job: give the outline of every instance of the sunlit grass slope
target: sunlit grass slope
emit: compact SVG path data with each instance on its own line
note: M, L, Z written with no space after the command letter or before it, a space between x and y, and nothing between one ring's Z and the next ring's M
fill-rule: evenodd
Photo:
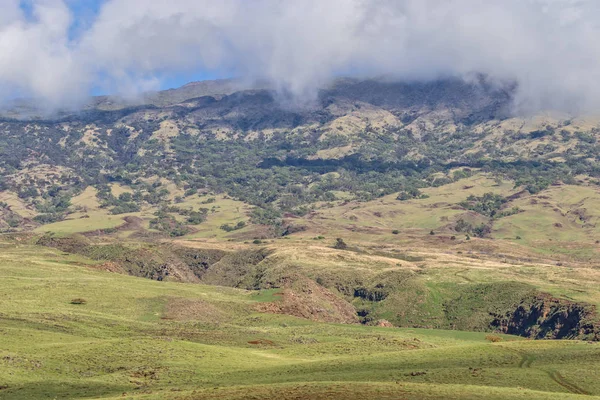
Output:
M452 331L384 328L349 325L322 324L285 316L256 313L255 308L259 301L272 300L272 293L261 293L211 286L158 282L106 272L104 266L48 249L6 242L0 250L0 399L79 398L207 399L252 398L339 398L476 399L566 399L587 398L600 394L597 372L600 365L600 344L571 341L530 341L504 335L501 342L492 343L485 338L486 334Z

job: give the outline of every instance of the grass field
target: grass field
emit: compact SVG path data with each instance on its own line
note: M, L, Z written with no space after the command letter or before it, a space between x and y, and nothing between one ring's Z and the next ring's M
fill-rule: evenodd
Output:
M273 292L260 293L206 285L159 282L106 272L96 263L49 249L12 243L3 243L0 255L0 398L12 399L75 398L205 399L222 398L362 398L453 399L485 398L496 399L577 399L600 395L600 381L596 378L600 360L600 344L574 341L532 341L506 335L497 343L488 342L485 333L435 330L386 328L318 323L282 315L257 313L256 304L274 299ZM77 298L85 298L85 304L71 304Z
M179 205L182 207L191 207L195 209L202 208L207 208L210 210L205 222L195 227L196 232L186 236L189 238L202 238L223 239L233 235L219 228L226 223L233 226L241 221L248 222L247 213L253 208L241 201L237 201L222 195L205 195L203 196L193 196ZM210 199L214 199L214 203L207 203ZM244 231L240 230L232 233L239 233Z

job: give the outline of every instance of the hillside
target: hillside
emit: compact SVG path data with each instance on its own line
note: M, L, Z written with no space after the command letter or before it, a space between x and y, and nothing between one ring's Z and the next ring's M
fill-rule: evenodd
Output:
M321 92L319 102L304 108L285 108L274 93L262 88L232 92L230 81L189 85L179 89L148 95L146 105L125 108L116 101L112 111L102 110L103 99L96 99L97 107L56 119L5 119L0 122L0 187L5 206L2 215L5 228L31 229L33 223L45 224L60 221L76 210L72 199L95 189L98 203L112 215L181 202L198 193L222 194L260 209L253 221L276 227L282 213L304 215L317 203L338 199L366 201L399 192L412 197L422 188L447 184L483 171L499 179L508 180L534 194L556 182L595 185L598 120L549 114L525 118L509 117L511 91L447 80L428 84L401 84L372 81L341 80ZM128 187L129 194L110 192L115 185Z
M563 399L594 398L600 394L596 372L597 360L600 349L599 343L576 341L527 341L513 336L440 330L406 329L321 323L291 316L260 312L264 303L281 302L278 290L251 291L198 284L160 282L108 272L97 261L21 243L3 242L0 269L1 298L0 398L12 399L75 398L193 399L236 398L361 398L366 394L381 398L434 399L450 398L473 399L484 397L494 399Z
M198 82L164 92L149 93L134 102L108 97L93 98L82 110L40 118L34 104L23 103L0 119L0 336L0 398L264 398L350 398L365 394L378 398L437 399L595 398L600 392L595 375L600 337L599 290L600 118L547 113L519 117L512 105L512 88L491 86L482 77L478 83L449 80L428 83L341 79L320 91L318 101L298 107L263 83L251 86L235 80Z

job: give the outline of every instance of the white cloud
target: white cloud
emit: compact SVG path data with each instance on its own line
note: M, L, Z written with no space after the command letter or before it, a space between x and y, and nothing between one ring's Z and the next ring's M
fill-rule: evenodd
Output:
M74 52L67 39L67 32L71 22L70 12L63 2L50 0L36 2L32 10L33 20L28 20L19 7L19 1L1 0L3 16L0 20L0 89L6 95L22 94L35 96L44 99L48 106L75 104L84 96L90 77L76 58Z
M34 21L27 20L20 10L18 0L0 0L0 85L42 98L53 105L80 99L93 83L103 82L111 90L129 93L156 87L162 74L203 70L225 70L237 75L271 79L280 90L305 99L315 95L317 88L339 73L426 80L447 76L467 76L477 71L503 81L516 81L519 86L517 105L523 109L555 108L591 112L600 107L600 47L596 44L600 33L600 3L594 0L263 0L171 0L167 2L140 0L107 0L95 21L75 38L68 38L73 16L62 0L34 0Z

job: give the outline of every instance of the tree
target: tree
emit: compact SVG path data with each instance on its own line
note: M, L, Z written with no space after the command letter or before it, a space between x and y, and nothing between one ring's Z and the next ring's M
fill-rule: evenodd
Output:
M343 250L347 249L348 246L342 238L337 238L334 247L336 249Z

